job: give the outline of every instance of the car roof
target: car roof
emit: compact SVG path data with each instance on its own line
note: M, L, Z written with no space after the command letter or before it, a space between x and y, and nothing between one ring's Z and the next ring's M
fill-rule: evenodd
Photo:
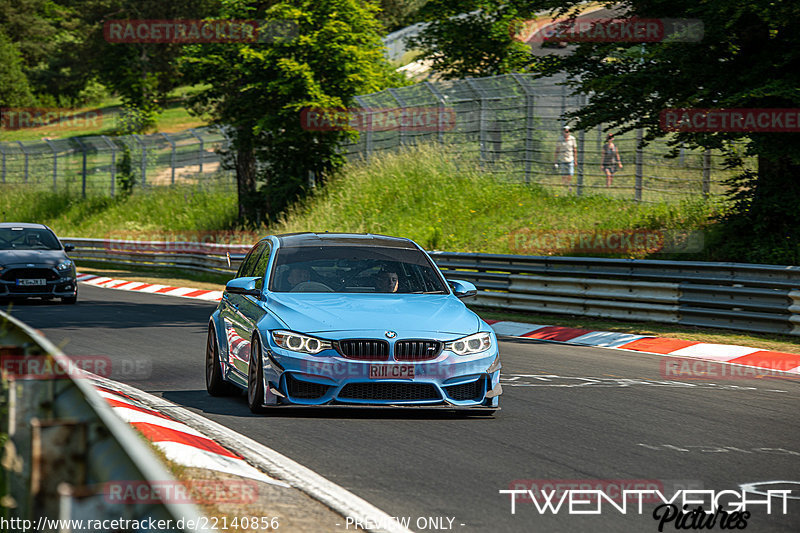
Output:
M407 249L418 249L411 239L372 234L336 233L322 233L304 232L275 235L279 242L279 247L328 246L346 245L357 246L374 246Z
M12 228L35 229L50 229L43 224L35 223L7 222L0 222L0 228Z

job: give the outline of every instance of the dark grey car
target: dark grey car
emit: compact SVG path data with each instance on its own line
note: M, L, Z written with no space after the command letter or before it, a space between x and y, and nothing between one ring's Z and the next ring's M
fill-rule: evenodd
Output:
M59 298L65 303L75 304L78 297L75 265L65 252L73 250L71 245L63 246L52 230L45 225L26 223L0 223L0 299L37 297L46 299Z

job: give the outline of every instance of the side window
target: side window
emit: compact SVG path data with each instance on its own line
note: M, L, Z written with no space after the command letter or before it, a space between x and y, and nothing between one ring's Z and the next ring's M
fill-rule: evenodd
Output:
M262 289L264 280L271 253L271 248L269 244L265 242L266 245L260 257L255 264L254 272L251 276L260 276L260 279L255 282L256 288Z
M254 276L253 272L255 272L255 267L261 253L267 245L267 241L262 241L255 246L248 254L242 263L237 273L237 277L249 277Z

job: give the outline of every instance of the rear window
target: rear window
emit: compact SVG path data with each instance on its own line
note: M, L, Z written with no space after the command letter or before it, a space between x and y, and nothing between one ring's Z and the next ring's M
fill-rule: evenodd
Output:
M11 227L0 228L0 250L60 250L61 246L58 240L52 232L46 229Z

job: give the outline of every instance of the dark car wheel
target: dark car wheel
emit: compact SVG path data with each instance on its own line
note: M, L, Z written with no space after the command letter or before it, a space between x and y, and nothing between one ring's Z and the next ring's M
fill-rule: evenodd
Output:
M257 337L254 338L251 344L250 358L250 362L248 366L248 379L247 400L248 406L252 413L264 413L267 409L262 405L265 397L264 388L263 371L260 345Z
M78 299L77 295L73 297L67 297L61 298L62 303L67 304L76 304Z
M209 326L207 341L205 362L206 366L205 371L207 392L213 396L232 396L237 394L241 391L234 385L225 381L223 379L218 347L212 327Z

